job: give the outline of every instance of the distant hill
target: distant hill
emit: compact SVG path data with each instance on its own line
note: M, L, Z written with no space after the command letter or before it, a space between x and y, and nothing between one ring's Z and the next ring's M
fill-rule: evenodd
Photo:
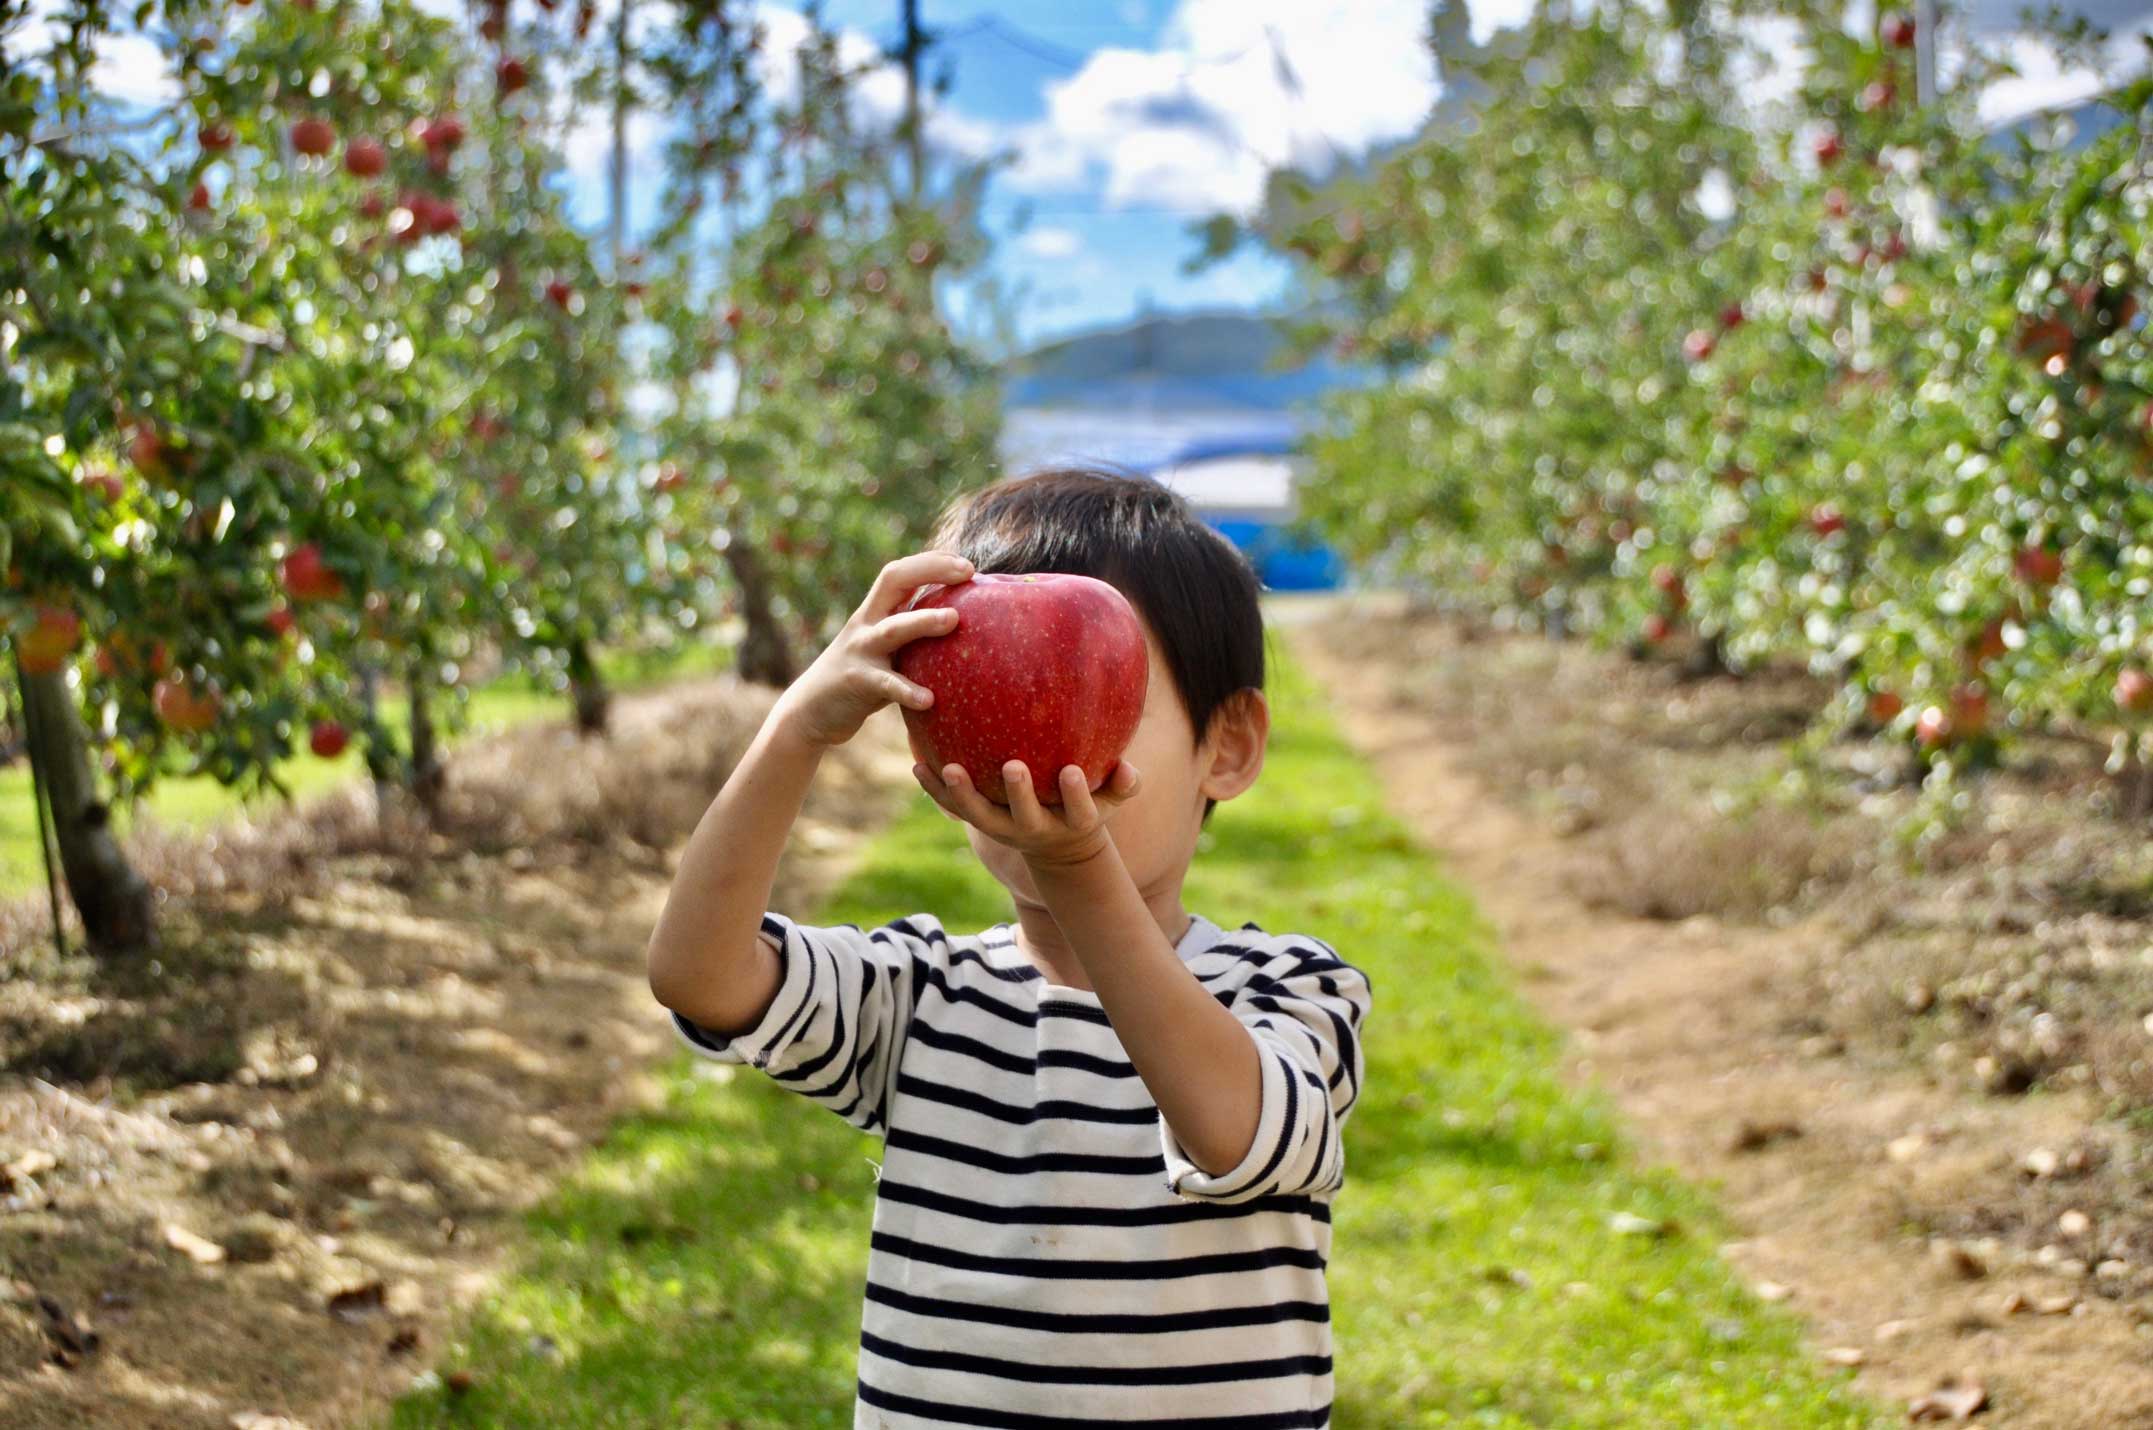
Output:
M1373 371L1322 357L1298 366L1279 367L1285 341L1270 319L1249 313L1220 312L1153 316L1124 327L1075 335L1043 346L1012 361L1008 374L1007 404L1025 408L1096 407L1158 411L1242 409L1277 412L1339 386L1364 385L1374 380Z

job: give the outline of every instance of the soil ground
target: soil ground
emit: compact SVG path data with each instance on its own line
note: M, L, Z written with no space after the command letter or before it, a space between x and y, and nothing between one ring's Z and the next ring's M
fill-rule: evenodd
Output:
M0 1425L254 1428L351 1423L408 1385L494 1277L525 1209L622 1113L651 1103L654 1065L673 1039L644 979L644 945L671 879L671 859L773 698L724 676L619 700L610 739L583 742L553 723L476 743L453 756L445 833L400 819L377 825L368 793L354 789L256 830L232 830L196 853L138 851L179 887L157 959L124 964L57 959L16 921L0 958L0 1090ZM910 767L900 719L891 710L823 766L779 877L784 900L810 900L835 879Z
M1472 629L1389 598L1358 596L1307 611L1281 634L1330 691L1347 736L1378 766L1393 810L1440 852L1495 925L1527 996L1570 1035L1567 1072L1613 1093L1647 1152L1716 1188L1745 1236L1723 1248L1765 1294L1806 1314L1818 1353L1859 1366L1860 1388L1908 1403L1955 1376L1987 1387L1986 1423L2023 1427L2153 1427L2153 1322L2146 1293L2148 1181L2142 1099L2149 932L2139 909L2081 891L2130 887L2144 832L2111 825L2068 758L2048 756L1990 781L1976 810L1911 871L1888 854L1907 801L1872 782L1839 798L1725 814L1724 790L1770 776L1820 694L1798 675L1698 681L1577 645Z

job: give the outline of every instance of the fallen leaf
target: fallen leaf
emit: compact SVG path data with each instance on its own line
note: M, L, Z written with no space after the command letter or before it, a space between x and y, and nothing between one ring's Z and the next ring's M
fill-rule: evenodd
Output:
M226 1256L225 1248L174 1222L165 1222L162 1235L169 1246L201 1264L213 1264L223 1261Z
M1943 1270L1952 1275L1964 1280L1977 1280L1987 1276L1987 1267L1981 1259L1963 1246L1949 1242L1938 1242L1932 1246L1932 1257Z
M347 1321L361 1320L382 1310L385 1298L385 1289L381 1280L375 1279L357 1286L337 1291L327 1298L326 1307L330 1314Z
M45 1319L49 1359L63 1368L72 1369L84 1358L100 1348L99 1334L71 1314L52 1296L40 1293L37 1297L37 1304Z
M1969 1378L1964 1384L1946 1380L1935 1390L1914 1399L1909 1406L1909 1419L1913 1421L1967 1421L1988 1406L1988 1392L1980 1382Z
M1731 1152L1739 1153L1760 1150L1774 1142L1799 1137L1802 1130L1798 1124L1786 1120L1755 1122L1745 1119L1739 1123L1727 1146Z

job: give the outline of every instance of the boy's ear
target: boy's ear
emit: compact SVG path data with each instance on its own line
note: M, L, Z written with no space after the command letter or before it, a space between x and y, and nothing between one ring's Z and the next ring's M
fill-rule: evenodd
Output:
M1199 791L1205 798L1227 801L1251 788L1260 773L1267 744L1270 720L1267 699L1261 690L1250 686L1239 692L1219 708L1199 754L1204 766Z

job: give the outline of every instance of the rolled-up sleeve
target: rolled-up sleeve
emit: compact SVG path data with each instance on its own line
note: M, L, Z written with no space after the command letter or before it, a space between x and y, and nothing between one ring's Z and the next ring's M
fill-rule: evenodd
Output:
M1228 1008L1249 1031L1258 1048L1261 1097L1258 1125L1248 1151L1239 1164L1214 1175L1195 1166L1162 1115L1159 1124L1168 1186L1181 1197L1234 1203L1263 1196L1330 1193L1342 1186L1344 1174L1343 1126L1358 1097L1365 1068L1359 1031L1373 1000L1369 979L1319 940L1279 936L1276 951L1235 990Z
M852 924L822 927L801 924L782 914L767 913L761 930L778 949L782 981L763 1017L752 1027L727 1039L669 1009L675 1033L695 1053L717 1061L749 1064L864 1131L886 1132L891 1085L926 964L937 944L920 915L865 931Z

